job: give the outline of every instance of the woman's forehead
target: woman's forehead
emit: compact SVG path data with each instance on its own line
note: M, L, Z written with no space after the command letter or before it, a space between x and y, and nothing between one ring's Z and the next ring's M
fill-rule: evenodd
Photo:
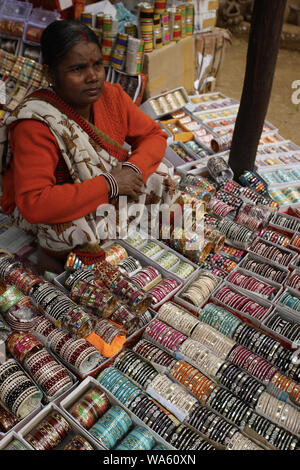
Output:
M62 62L67 63L72 63L80 61L85 62L92 59L97 60L101 57L101 53L99 45L94 42L81 41L81 42L71 47L64 57Z

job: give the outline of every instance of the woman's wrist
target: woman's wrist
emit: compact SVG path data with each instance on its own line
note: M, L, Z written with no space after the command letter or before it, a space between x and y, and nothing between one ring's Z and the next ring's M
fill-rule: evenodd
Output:
M113 199L117 197L119 194L119 189L117 181L114 176L109 173L104 173L106 174L103 174L108 184L109 188L109 199Z
M127 167L133 169L134 171L142 176L143 176L141 170L134 164L130 162L123 162L122 165L122 167Z

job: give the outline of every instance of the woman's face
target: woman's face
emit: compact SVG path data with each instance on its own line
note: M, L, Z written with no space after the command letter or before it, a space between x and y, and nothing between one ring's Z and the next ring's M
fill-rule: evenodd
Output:
M84 109L97 100L100 96L105 79L105 71L102 62L102 58L99 46L95 42L82 41L71 48L57 67L54 86L56 92L69 104L76 110Z

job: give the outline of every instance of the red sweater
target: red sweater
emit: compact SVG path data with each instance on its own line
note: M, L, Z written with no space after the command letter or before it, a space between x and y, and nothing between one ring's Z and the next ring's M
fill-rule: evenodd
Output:
M67 168L63 160L56 140L47 125L35 120L23 120L18 122L12 127L10 141L13 153L13 157L10 167L3 177L3 193L1 201L2 208L5 213L11 213L16 205L26 220L33 224L41 223L50 224L67 222L84 216L96 210L99 205L108 203L108 190L106 181L103 176L98 176L80 183L68 184L57 184L62 174L68 174ZM120 85L105 83L100 98L93 106L95 126L123 145L125 141L131 145L131 155L128 160L139 167L143 175L145 181L157 168L165 153L167 135L162 131L160 126L140 110L123 90Z

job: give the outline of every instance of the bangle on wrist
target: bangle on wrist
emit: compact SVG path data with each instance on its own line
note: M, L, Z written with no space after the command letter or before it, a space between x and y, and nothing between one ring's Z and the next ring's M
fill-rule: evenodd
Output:
M121 164L123 165L121 166L126 166L134 170L135 172L140 174L141 176L142 174L142 173L140 169L134 164L130 162L125 162Z

